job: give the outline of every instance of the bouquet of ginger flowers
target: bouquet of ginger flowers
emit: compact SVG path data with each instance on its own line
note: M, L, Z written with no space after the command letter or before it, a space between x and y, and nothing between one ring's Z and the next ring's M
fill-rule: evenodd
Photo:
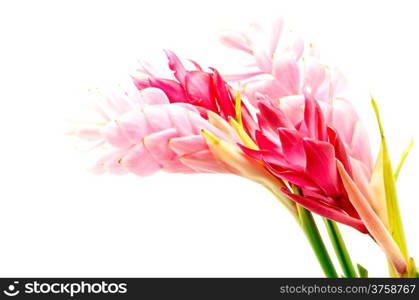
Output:
M345 98L345 78L337 70L322 64L314 48L306 45L301 38L284 29L283 20L279 19L269 29L255 23L245 32L224 32L219 35L223 44L247 56L248 62L234 74L222 74L214 68L207 68L192 60L183 61L171 51L166 51L169 73L165 76L148 63L142 63L130 82L118 91L101 96L94 107L102 121L75 128L73 133L78 137L91 143L96 148L103 149L103 154L92 167L93 173L132 174L148 176L160 170L172 173L228 173L247 178L269 189L293 216L307 238L326 277L368 277L368 272L363 266L353 264L337 224L343 224L371 237L371 242L378 244L386 256L390 277L418 277L418 271L408 251L399 209L395 182L410 147L406 151L397 167L393 168L390 162L387 145L377 106L373 98L372 105L378 122L381 139L380 151L374 160L371 151L368 136L351 102ZM334 265L311 213L322 216L341 268L341 273Z

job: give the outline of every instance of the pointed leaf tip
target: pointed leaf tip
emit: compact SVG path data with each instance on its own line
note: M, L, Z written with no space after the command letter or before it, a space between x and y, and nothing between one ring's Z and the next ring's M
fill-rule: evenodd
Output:
M357 264L357 268L359 273L359 277L362 278L368 278L368 270L361 265L359 264Z
M371 95L371 103L373 107L375 113L379 128L381 137L384 139L384 131L382 126L381 117L379 111L378 106L374 98Z
M398 164L396 168L396 170L394 174L395 180L397 180L401 169L404 164L405 161L407 157L414 145L414 141L412 138L409 144L402 154L402 155Z

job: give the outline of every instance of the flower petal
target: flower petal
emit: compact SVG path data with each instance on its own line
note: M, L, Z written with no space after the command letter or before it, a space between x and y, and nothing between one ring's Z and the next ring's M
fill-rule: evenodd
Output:
M147 176L152 174L161 169L161 167L146 149L142 142L132 148L126 155L121 158L121 164L131 172L137 175L142 176Z
M326 142L317 141L306 139L304 139L303 144L307 159L306 170L308 177L313 179L318 185L321 188L326 192L326 194L332 197L341 195L338 186L338 180L335 157L335 153L332 145Z
M305 208L315 213L324 217L352 227L358 230L363 233L368 233L368 231L365 227L361 220L355 218L348 215L343 211L336 207L334 207L323 202L318 199L307 197L302 196L290 193L287 189L283 189L283 192L287 194L293 200Z

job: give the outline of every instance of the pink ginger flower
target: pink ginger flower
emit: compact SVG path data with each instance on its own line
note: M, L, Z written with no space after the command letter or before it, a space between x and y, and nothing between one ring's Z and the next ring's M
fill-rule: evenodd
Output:
M213 172L222 173L229 172L227 168L213 157L200 131L206 130L227 141L238 141L229 128L228 124L214 114L210 114L210 118L219 128L202 117L194 106L184 103L171 103L164 92L155 88L147 88L140 92L133 87L127 91L114 95L108 95L96 106L96 110L104 120L97 125L79 128L74 132L80 138L97 143L97 145L104 145L109 149L105 155L97 161L92 170L97 173L109 172L115 174L133 173L142 176L150 175L159 170L170 172L192 173L197 172Z
M223 74L223 77L229 81L240 81L241 91L256 107L258 94L262 94L268 96L275 101L287 96L303 94L309 92L315 99L328 102L334 98L340 96L347 82L338 70L330 68L320 63L314 49L311 45L304 57L304 43L302 39L291 32L285 32L283 19L278 19L270 29L265 29L259 24L252 24L248 31L242 32L227 31L220 34L220 41L226 46L242 52L247 56L248 62L242 70L232 74Z

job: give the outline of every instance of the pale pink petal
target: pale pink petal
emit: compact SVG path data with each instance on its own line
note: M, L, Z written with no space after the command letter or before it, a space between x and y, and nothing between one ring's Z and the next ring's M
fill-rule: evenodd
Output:
M202 150L207 148L207 145L205 140L201 134L200 135L196 135L184 136L172 138L169 142L169 146L178 156L182 156Z
M175 173L185 173L183 174L195 173L196 171L187 166L177 159L175 159L173 160L164 162L162 170L166 172Z
M275 52L276 50L284 28L284 23L283 18L280 18L276 19L272 27L272 30L270 40L270 51L271 57Z
M164 104L169 104L170 102L166 94L161 89L155 88L147 88L142 90L141 91L141 96L145 104L153 105Z
M266 74L263 79L262 76L258 76L258 78L254 77L254 80L247 82L244 86L243 92L249 99L253 105L257 105L258 99L258 94L262 94L268 96L273 99L278 99L288 95L287 90L271 75Z
M247 53L252 54L252 51L248 45L246 39L241 35L235 32L231 31L226 31L228 32L222 32L219 36L219 38L222 44L228 47L243 51Z
M76 131L76 136L81 139L89 141L94 141L99 140L103 138L103 132L102 128L98 127L83 127L85 128L81 128Z
M294 126L302 121L304 116L304 107L305 99L303 95L296 95L294 96L288 96L281 98L279 102L280 108L289 119L290 119Z
M274 61L273 74L280 83L285 87L287 95L295 95L299 93L300 85L300 72L298 64L295 58L291 56L287 55L281 55L276 57Z
M216 160L209 149L204 150L180 157L179 160L184 164L188 166L198 172L219 173L226 173L227 171L223 164Z
M132 144L136 144L145 136L149 134L150 128L143 112L139 111L132 111L125 114L120 117L116 122L116 123L120 129L120 133L124 135L127 140Z
M126 151L124 150L122 151L118 151L114 152L110 155L104 160L103 161L103 165L104 169L112 174L118 175L122 175L128 173L128 171L121 163L121 159L125 153Z
M166 49L165 52L169 61L169 67L174 73L175 78L180 82L180 83L185 84L185 77L187 73L187 72L184 66L178 57L171 51Z
M149 128L150 132L154 132L162 130L173 127L171 120L170 121L168 106L170 105L151 105L149 106L144 107L143 111L150 129Z
M169 128L149 135L144 138L144 145L150 154L159 162L167 161L171 160L175 157L175 153L171 149L169 146L169 141L173 138L178 136L178 132L173 128Z
M121 160L121 164L127 169L131 172L137 175L142 176L147 176L152 174L159 170L161 167L150 154L145 148L143 144L141 143L131 149Z
M316 59L312 57L308 57L305 61L304 85L307 92L315 97L319 89L323 84L326 79L326 74L325 67ZM323 100L322 98L318 100Z
M337 132L345 143L350 146L352 141L354 132L355 126L359 119L358 115L353 106L350 102L342 98L338 98L333 100L332 104L332 108L330 124L333 129Z
M367 169L368 174L370 177L373 167L373 163L371 151L368 135L366 130L363 126L359 120L355 125L352 140L350 144L350 152L352 156L358 159L363 162Z
M169 108L169 117L173 125L176 129L178 132L180 136L187 136L189 135L194 134L195 130L193 128L188 114L188 110L181 106L175 104L171 104Z
M254 57L257 65L260 69L262 71L266 73L271 73L272 71L272 56L269 55L263 48L259 47L258 47L254 49Z
M113 146L119 148L126 148L132 145L132 143L130 139L126 136L121 128L118 123L118 121L114 121L107 124L104 130L105 134L105 138L107 142L108 143Z

